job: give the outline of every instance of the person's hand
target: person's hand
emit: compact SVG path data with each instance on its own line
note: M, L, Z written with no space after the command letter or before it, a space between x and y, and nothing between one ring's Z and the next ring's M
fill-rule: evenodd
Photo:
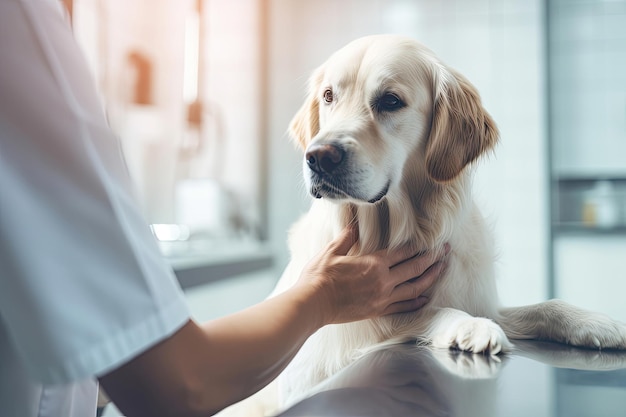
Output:
M351 256L347 255L358 239L358 230L356 224L345 228L342 233L306 266L299 279L298 285L311 285L320 301L320 306L326 314L325 324L355 321L390 314L414 311L425 305L429 301L423 294L440 275L446 266L445 257L450 250L447 244L438 251L419 254L407 247L392 251L384 249L368 255Z

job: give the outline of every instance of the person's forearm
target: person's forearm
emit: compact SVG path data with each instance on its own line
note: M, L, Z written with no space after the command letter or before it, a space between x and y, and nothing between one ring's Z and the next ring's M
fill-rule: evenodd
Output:
M287 365L308 337L325 324L349 322L389 314L415 310L423 305L421 294L428 289L445 266L441 259L447 251L429 253L417 256L408 248L392 252L382 251L366 256L346 256L356 240L356 235L347 227L341 235L305 267L303 275L294 286L284 293L241 312L200 325L190 321L174 334L123 365L99 378L111 398L127 416L206 416L253 394L277 376Z
M285 368L307 338L327 321L324 306L319 305L321 299L310 293L314 290L309 286L293 288L282 294L235 314L199 325L191 321L169 338L153 347L128 363L100 378L106 391L126 416L204 416L209 415L251 395L270 382Z
M205 323L201 326L205 334L213 356L207 359L208 371L206 384L212 384L216 379L218 383L211 391L219 393L219 398L226 399L231 402L247 397L260 389L276 377L287 365L309 336L325 324L323 307L316 304L316 298L304 293L309 289L295 288L238 313Z

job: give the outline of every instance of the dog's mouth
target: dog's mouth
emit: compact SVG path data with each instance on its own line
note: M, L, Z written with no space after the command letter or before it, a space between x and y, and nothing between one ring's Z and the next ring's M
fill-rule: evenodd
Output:
M356 195L352 192L344 190L341 186L323 180L311 185L310 192L312 196L318 199L325 198L336 200L348 199L351 198L366 202L373 204L378 202L386 196L390 187L391 181L389 180L380 192L370 199L366 197Z
M312 185L310 191L313 196L318 199L324 198L335 199L343 199L351 197L347 192L343 191L343 189L336 185L325 181L323 181L316 184Z
M391 181L389 180L385 186L373 199L367 201L370 203L375 203L379 201L386 196L388 192L390 187Z

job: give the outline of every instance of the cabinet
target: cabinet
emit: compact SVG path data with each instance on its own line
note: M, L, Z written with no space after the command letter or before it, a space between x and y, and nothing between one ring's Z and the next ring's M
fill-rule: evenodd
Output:
M626 322L626 233L620 234L581 234L563 233L555 236L554 242L555 278L555 290L558 297L583 308L607 314L615 319Z
M575 1L551 0L548 4L549 129L551 149L551 224L553 272L552 279L552 295L589 309L605 313L626 322L626 304L623 299L626 292L626 76L626 1L579 0Z

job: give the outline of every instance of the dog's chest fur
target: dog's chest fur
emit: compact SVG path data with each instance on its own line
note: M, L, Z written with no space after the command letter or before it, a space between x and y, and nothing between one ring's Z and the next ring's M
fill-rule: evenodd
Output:
M447 185L448 189L440 188L434 196L427 192L392 195L376 205L354 207L347 203L339 204L320 200L314 201L310 211L293 226L290 235L292 260L283 276L297 278L307 261L331 241L357 212L360 240L356 253L370 253L388 245L395 247L409 243L422 250L435 250L448 241L451 247L446 272L428 292L430 303L417 312L395 315L352 323L326 326L311 337L281 377L284 400L289 401L292 394L296 397L344 367L370 348L380 344L427 340L430 316L436 309L450 307L465 311L474 316L495 317L498 306L489 304L490 300L497 300L493 269L493 254L490 234L480 213L473 203L469 192L460 192L469 188L467 183ZM437 201L436 205L427 208L429 198ZM282 288L293 284L280 279ZM332 351L328 351L327 346L333 346Z

